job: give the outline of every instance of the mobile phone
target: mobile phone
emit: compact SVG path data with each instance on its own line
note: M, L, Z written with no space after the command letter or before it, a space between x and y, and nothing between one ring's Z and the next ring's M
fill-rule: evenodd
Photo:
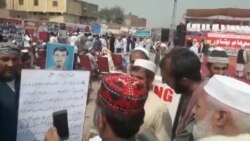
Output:
M53 114L53 123L54 127L56 127L59 137L63 140L68 139L69 137L68 119L67 110L63 110L55 112Z

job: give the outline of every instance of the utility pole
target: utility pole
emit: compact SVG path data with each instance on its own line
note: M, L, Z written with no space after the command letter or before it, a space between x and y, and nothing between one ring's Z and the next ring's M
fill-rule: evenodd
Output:
M177 7L177 0L174 0L174 4L172 16L171 21L170 28L170 32L169 41L173 41L174 37L174 33L176 25L175 24L176 17Z

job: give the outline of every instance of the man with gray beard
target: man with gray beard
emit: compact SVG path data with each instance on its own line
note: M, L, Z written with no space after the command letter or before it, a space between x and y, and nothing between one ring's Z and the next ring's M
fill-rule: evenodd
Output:
M209 81L202 84L196 89L195 93L199 93L199 97L198 97L196 106L192 110L195 116L195 124L193 130L193 136L195 140L199 140L204 138L218 135L227 136L237 136L243 134L250 134L250 85L230 77L218 75L214 75Z

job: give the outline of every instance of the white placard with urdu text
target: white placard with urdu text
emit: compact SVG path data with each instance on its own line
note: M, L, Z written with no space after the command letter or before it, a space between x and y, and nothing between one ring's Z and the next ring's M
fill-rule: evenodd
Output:
M68 115L69 137L68 141L81 141L82 139L83 128L85 111L86 107L88 87L90 73L87 71L61 71L39 70L23 70L22 73L20 94L19 105L18 122L17 141L44 141L45 135L49 128L54 126L53 125L52 113L57 111L66 110Z

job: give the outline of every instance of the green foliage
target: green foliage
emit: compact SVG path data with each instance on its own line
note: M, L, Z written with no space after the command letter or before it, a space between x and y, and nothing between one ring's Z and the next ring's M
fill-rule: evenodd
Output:
M99 18L102 20L106 20L107 23L111 23L122 24L124 19L124 11L121 7L117 6L110 8L104 8L99 11Z

